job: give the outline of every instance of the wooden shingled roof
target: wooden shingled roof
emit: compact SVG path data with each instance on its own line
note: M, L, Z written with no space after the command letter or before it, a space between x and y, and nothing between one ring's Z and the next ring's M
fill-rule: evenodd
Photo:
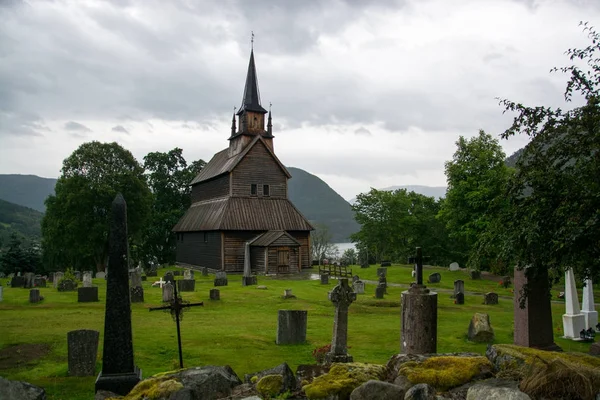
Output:
M268 247L279 239L283 236L285 236L285 240L291 245L299 246L302 245L298 241L285 231L278 230L276 231L268 231L258 236L248 243L252 246Z
M292 178L290 173L266 144L260 135L257 135L245 148L243 151L236 155L229 157L229 149L227 148L215 154L212 158L192 181L189 185L194 185L201 182L206 181L223 174L231 172L251 149L260 141L264 145L266 149L277 163L287 177Z
M225 197L219 199L194 203L174 227L172 231L181 232L219 230L266 230L309 231L314 229L296 208L288 199L243 197Z

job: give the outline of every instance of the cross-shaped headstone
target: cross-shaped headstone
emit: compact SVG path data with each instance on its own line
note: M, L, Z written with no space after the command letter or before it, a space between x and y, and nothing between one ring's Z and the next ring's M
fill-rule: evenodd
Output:
M334 304L335 309L333 335L331 347L331 351L324 356L328 362L353 362L353 357L347 353L348 310L350 304L356 300L356 294L348 284L348 278L340 278L337 285L329 294L329 300Z
M153 284L153 286L158 283L159 287L161 288L164 286L162 285L166 283L166 281L163 281L162 277L158 280L160 281L155 281Z
M166 306L160 307L150 308L149 311L161 310L165 310L169 311L176 323L179 355L180 368L183 368L182 349L181 342L180 325L180 321L182 317L184 309L191 307L198 306L203 306L203 302L197 303L190 303L185 301L178 295L177 290L177 285L174 285L174 295L172 300Z
M415 265L415 270L417 281L417 285L423 285L423 259L428 257L423 257L421 247L416 247L416 255L412 257L409 258L409 262L413 262Z

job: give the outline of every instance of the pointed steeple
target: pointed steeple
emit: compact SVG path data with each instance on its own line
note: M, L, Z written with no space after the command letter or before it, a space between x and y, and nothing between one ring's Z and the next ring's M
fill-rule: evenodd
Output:
M233 115L232 120L231 132L231 136L234 136L236 133L236 119L235 108L237 107L234 107Z
M273 137L272 134L272 121L271 108L271 104L269 104L268 120L267 127L267 135L265 135L263 136L269 137Z
M253 50L251 50L251 54L248 69L242 104L236 115L240 115L244 113L244 111L251 111L265 114L268 112L260 105L260 95L258 87L258 83L254 59Z

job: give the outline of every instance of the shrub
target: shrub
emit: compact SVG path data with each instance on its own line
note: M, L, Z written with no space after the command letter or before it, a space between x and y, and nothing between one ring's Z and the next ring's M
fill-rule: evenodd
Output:
M313 349L312 355L315 360L318 364L323 364L325 361L325 355L331 351L331 344L327 344L327 345Z

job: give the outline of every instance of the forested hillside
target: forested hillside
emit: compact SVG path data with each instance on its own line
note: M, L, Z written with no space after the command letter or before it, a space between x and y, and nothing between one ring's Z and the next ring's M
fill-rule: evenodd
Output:
M2 174L0 177L0 199L16 204L31 208L40 212L45 212L45 207L44 202L49 195L54 193L54 187L57 180L53 178L44 178L34 175Z
M40 226L43 213L29 208L5 201L0 199L0 243L7 244L9 238L14 231L27 238L39 239L41 235L41 230Z

